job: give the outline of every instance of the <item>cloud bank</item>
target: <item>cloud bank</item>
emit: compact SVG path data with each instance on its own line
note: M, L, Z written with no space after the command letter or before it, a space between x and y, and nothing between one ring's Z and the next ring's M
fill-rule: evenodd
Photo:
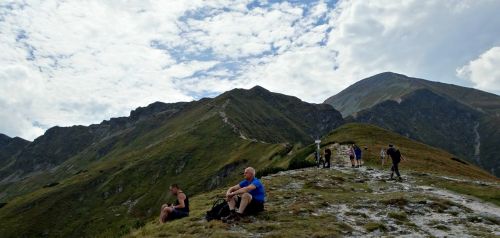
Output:
M385 71L391 71L432 80L472 87L500 94L500 19L495 9L500 9L500 2L492 0L476 1L464 0L442 1L279 1L99 1L95 0L81 1L48 0L44 1L3 1L0 5L0 105L0 133L34 139L50 127L97 123L111 117L127 115L130 110L157 101L169 102L194 100L207 96L213 96L235 87L248 88L258 84L271 90L296 96L308 102L320 102L362 78Z

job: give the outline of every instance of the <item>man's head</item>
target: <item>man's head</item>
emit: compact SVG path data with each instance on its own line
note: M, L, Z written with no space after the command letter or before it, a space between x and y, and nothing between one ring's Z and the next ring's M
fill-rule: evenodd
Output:
M389 144L389 147L392 148L395 146L393 144Z
M180 189L178 185L176 184L172 184L169 189L171 194L175 196L176 196L178 192Z
M246 180L251 180L255 177L255 173L256 173L255 169L251 167L249 167L244 170L244 176Z

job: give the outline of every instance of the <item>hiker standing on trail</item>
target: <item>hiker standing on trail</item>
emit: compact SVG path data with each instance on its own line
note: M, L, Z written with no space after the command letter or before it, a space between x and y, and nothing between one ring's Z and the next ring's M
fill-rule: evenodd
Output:
M264 205L266 194L265 189L260 180L255 177L256 172L254 168L249 167L244 170L244 180L238 184L228 189L226 193L226 197L230 210L230 214L222 219L225 222L238 221L244 215L248 215L257 213L264 210ZM238 208L236 212L236 207Z
M383 148L381 148L380 154L380 158L382 163L382 167L384 166L386 155L386 150Z
M169 189L172 195L178 197L175 203L171 205L163 204L161 208L160 218L159 219L160 223L164 223L170 220L178 219L189 216L189 199L179 187L177 184L172 184Z
M356 168L357 166L358 168L362 166L362 152L361 147L360 149L355 143L353 147L354 149L355 156L357 164Z
M349 158L351 162L352 168L355 168L356 167L355 158L355 154L354 145L351 145L349 148L348 155L349 153Z
M402 180L399 170L399 163L403 160L405 160L403 156L401 154L398 148L397 150L392 144L390 144L388 149L387 150L387 155L389 155L391 157L392 161L391 174L390 178L392 181L394 173L397 175L399 180Z
M317 150L315 150L314 153L314 157L317 167L320 168L321 164L321 156L319 151Z
M330 168L331 164L331 158L332 152L330 148L327 148L324 153L325 157L325 162L323 167L326 168Z

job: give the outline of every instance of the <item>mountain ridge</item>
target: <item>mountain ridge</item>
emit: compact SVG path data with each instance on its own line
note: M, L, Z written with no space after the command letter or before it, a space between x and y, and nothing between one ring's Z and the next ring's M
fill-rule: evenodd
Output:
M0 226L0 233L23 231L26 236L47 233L55 236L96 236L108 231L117 232L134 226L155 215L151 207L158 207L167 196L169 183L180 183L191 195L225 185L240 174L241 169L251 165L260 170L286 167L288 162L287 154L302 143L309 143L313 140L311 134L318 124L330 123L322 127L325 132L344 122L340 113L328 105L314 105L303 102L294 97L286 96L255 88L254 90L234 91L218 97L186 103L166 105L157 103L147 109L138 109L132 118L115 118L97 125L50 129L44 136L35 140L35 145L41 145L43 141L53 142L51 153L68 157L49 157L59 164L20 179L7 181L0 185L0 199L7 204L0 211L0 217L6 226ZM86 143L70 145L76 140L58 141L66 132ZM21 222L22 217L30 217L38 223L28 224ZM60 146L75 154L61 152ZM54 222L61 219L68 220L64 224ZM274 103L266 103L268 98L273 98ZM110 221L110 225L102 223L102 219ZM291 108L292 114L286 111L287 106ZM113 236L117 233L104 233Z
M463 159L481 166L496 175L500 177L500 162L496 156L499 152L495 145L500 139L500 100L500 96L475 89L410 77L390 72L385 72L359 81L325 101L341 112L347 121L371 123L399 133L434 146L440 147L458 155ZM427 90L427 96L416 97L414 92L421 92ZM441 104L436 104L433 100L438 100ZM434 104L434 108L427 106ZM406 100L411 99L411 104Z
M232 184L241 179L241 171L248 166L253 166L263 175L293 168L299 168L313 164L312 153L315 148L314 139L322 138L324 147L335 141L344 145L355 142L367 147L364 158L369 166L377 167L379 147L387 145L389 139L410 155L412 162L407 168L419 174L436 173L467 181L471 180L497 182L496 178L486 172L448 152L425 145L380 128L361 124L346 124L341 114L329 104L310 104L295 97L274 93L260 87L256 87L249 90L236 89L214 98L207 98L196 101L169 104L155 103L131 113L130 117L114 118L92 126L59 127L53 128L40 138L35 139L24 153L36 155L26 164L40 168L35 173L0 183L0 232L4 237L35 236L72 237L102 236L100 237L128 235L131 229L142 227L148 221L156 218L157 210L162 204L171 199L168 195L168 186L172 183L180 184L184 191L192 195L200 194ZM482 199L495 201L496 193L485 194L488 188L475 184L459 185L443 182L443 186L448 186L462 193L466 190L472 195ZM49 167L33 162L53 162ZM40 161L41 155L50 156L46 161ZM13 166L4 166L0 171L6 171ZM44 146L49 151L41 151Z
M490 113L495 113L500 111L500 96L495 94L471 88L434 81L411 77L401 74L390 72L384 72L361 80L348 87L337 94L326 99L324 103L332 105L346 117L364 109L369 108L382 101L387 100L393 100L397 101L398 98L412 91L425 87L435 92L452 98L457 100L459 93L461 98L460 102L477 110ZM360 102L360 107L356 107L348 109L345 107L352 104L344 104L345 100L357 91L364 91L360 88L369 89L368 94L363 100L367 102ZM373 95L371 94L384 93L389 89L394 88L394 91L386 95ZM373 100L375 96L377 100ZM492 98L494 102L491 102Z

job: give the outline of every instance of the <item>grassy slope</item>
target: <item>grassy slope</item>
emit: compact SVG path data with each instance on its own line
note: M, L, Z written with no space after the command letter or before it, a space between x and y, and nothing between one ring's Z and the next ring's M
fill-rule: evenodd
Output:
M373 236L397 236L403 234L410 235L422 229L421 225L416 225L411 217L421 212L438 214L455 213L448 208L455 206L467 211L461 206L440 197L416 191L402 192L400 187L396 184L383 181L368 181L361 183L355 181L363 176L355 172L351 173L334 170L327 170L305 169L286 174L279 174L261 179L267 188L268 200L266 207L266 211L254 217L247 218L237 224L228 225L218 221L206 222L203 218L206 211L212 206L211 202L215 199L222 196L225 190L221 189L190 198L191 212L190 217L160 225L156 220L149 222L144 228L133 230L129 237L305 237L335 237L349 235L361 237L369 235L379 229L384 233L394 226L407 233L377 234ZM492 232L468 221L460 221L457 226L467 227L468 233L478 236L488 236ZM467 214L467 220L484 219L472 214ZM443 224L434 220L433 216L427 216L428 223ZM413 210L406 207L418 207ZM374 219L374 213L380 220Z
M240 139L209 106L194 108L183 115L170 121L162 127L149 133L143 134L126 143L122 142L115 145L113 151L98 161L94 161L90 155L77 156L63 165L57 173L73 174L80 169L76 161L85 166L85 160L90 163L85 171L61 181L57 186L39 189L29 194L15 198L0 210L0 233L7 237L47 235L54 236L111 236L128 233L130 228L141 226L144 221L156 213L156 209L152 210L168 200L167 189L169 184L175 182L185 187L188 193L193 194L222 185L245 166L251 164L258 168L268 166L274 163L283 163L278 159L271 158L285 148L283 144L266 144ZM230 165L229 172L224 172L225 165ZM220 179L212 180L204 178L213 178L218 175Z
M368 184L355 182L361 177L357 175L319 170L313 173L309 172L299 172L291 176L274 176L264 179L264 183L268 190L268 197L270 201L265 213L234 227L217 221L206 222L202 219L214 199L223 195L225 189L219 189L193 197L190 201L192 209L190 217L160 226L154 218L144 227L133 231L130 237L168 237L182 234L187 237L240 237L246 234L256 234L268 237L321 237L351 234L354 228L334 216L324 214L310 215L333 204L347 204L357 209L363 209L355 204L362 198L361 204L386 204L396 201L419 204L431 200L429 204L434 209L440 209L453 204L425 193L413 193L389 192L382 195L373 193L374 190L391 190L386 182L373 181ZM353 123L342 126L322 139L322 149L335 142L344 143L355 142L368 148L364 155L367 166L382 169L389 169L388 165L381 167L378 155L380 149L390 143L394 143L400 148L407 160L400 165L403 176L416 176L415 183L419 185L434 186L473 196L500 206L500 191L482 183L499 184L500 180L473 165L465 165L450 159L454 156L446 152L406 138L399 135L371 125ZM383 223L372 221L354 211L349 214L356 219L358 224L368 231L375 230L380 226L385 230ZM390 210L383 208L370 208L379 210L391 219L398 220L398 216L405 216L410 211ZM410 232L417 227L410 221L404 219L402 226ZM307 160L312 159L312 155L297 150L290 156L303 155ZM303 182L305 186L298 191L293 190L291 183ZM488 231L472 230L477 235L487 235ZM233 184L240 179L235 178ZM308 146L302 150L309 150Z
M378 74L362 80L350 86L338 94L326 99L325 103L330 104L340 111L344 117L351 115L364 109L366 109L386 100L395 100L418 89L427 88L438 94L443 95L458 101L472 108L478 109L491 115L500 111L500 96L490 93L471 88L421 79L390 72Z
M391 100L395 101L407 94L419 89L425 88L431 90L435 93L455 100L479 112L482 112L477 122L480 123L479 132L481 139L480 157L482 161L478 164L489 170L493 174L500 176L500 163L497 159L498 150L496 145L500 139L500 127L500 96L475 89L449 84L408 77L404 75L387 72L367 78L356 83L347 88L338 94L329 98L324 102L332 105L341 112L344 117L355 115L362 110L371 108L387 100ZM419 137L427 140L420 140L428 144L440 147L465 157L470 161L476 163L472 155L474 152L473 146L460 146L455 150L450 146L446 146L446 143L434 143L440 138L433 138L429 139L430 133L434 131L428 130L420 130L419 135L413 138ZM468 134L472 133L472 127L467 127L462 130ZM390 118L385 118L377 117L378 120L391 120ZM471 148L466 153L462 152L467 148ZM378 125L386 125L381 121ZM432 112L429 116L435 116ZM396 129L393 125L390 129ZM472 137L469 142L475 138ZM456 140L460 139L452 137Z
M322 143L342 142L353 141L362 147L366 147L369 149L364 151L363 157L368 164L378 166L379 164L379 154L381 148L387 148L388 144L393 144L398 147L407 160L401 163L402 168L418 172L433 173L437 174L463 177L469 179L496 180L496 178L485 171L473 165L465 164L452 160L455 156L445 151L407 138L372 125L353 123L344 125L326 136Z

